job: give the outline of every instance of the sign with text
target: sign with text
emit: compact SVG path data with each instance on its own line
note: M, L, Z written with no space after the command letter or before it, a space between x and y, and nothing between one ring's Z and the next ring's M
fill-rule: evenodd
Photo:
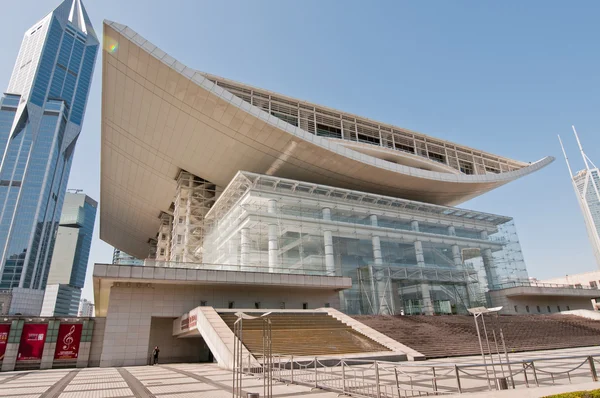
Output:
M60 360L69 359L77 359L82 332L83 324L60 324L54 359Z
M48 324L29 324L25 323L23 327L17 358L17 361L30 360L40 360L42 357L47 331Z
M182 331L190 329L196 327L197 323L197 316L195 312L191 312L186 315L182 316L180 327Z
M10 324L0 324L0 360L1 362L4 358L5 353L7 345L8 337L10 330Z

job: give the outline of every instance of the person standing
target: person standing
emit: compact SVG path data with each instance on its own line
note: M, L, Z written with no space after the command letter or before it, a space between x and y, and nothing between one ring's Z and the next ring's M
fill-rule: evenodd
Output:
M159 354L160 351L158 346L155 346L155 347L152 353L153 361L153 365L154 365L158 364L158 360Z

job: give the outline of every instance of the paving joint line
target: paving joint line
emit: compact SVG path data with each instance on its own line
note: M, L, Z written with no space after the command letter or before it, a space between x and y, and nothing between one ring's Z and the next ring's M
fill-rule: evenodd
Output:
M68 373L63 377L55 383L45 392L39 398L55 398L59 396L80 371L80 369L76 369L78 370L73 370Z
M217 382L202 376L200 376L194 373L183 370L178 369L170 366L158 365L162 368L167 369L186 376L221 389L222 390L230 392L233 392L233 387L229 386L229 385ZM242 390L242 396L246 396L249 392L245 390Z
M25 373L20 373L4 379L0 381L0 384L3 384L11 381L16 380L27 375L31 374L31 372L23 372Z
M143 398L156 398L156 396L149 391L143 383L128 371L124 368L120 367L121 368L117 368L118 372L136 397Z

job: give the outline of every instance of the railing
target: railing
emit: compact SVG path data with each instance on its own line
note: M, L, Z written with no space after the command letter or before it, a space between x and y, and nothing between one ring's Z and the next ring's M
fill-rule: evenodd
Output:
M294 268L291 267L287 264L280 264L274 267L256 266L251 264L247 265L231 264L192 263L190 262L176 262L145 259L144 266L148 267L169 268L192 269L204 270L223 271L261 272L263 273L301 275L312 276L336 276L340 277L340 275L336 275L334 271L326 271L323 265L318 267L306 265Z
M507 282L500 284L494 286L492 290L497 290L515 287L536 287L559 288L569 289L584 290L600 290L596 287L594 287L579 285L576 286L567 284L559 284L549 283L535 282L515 281Z
M304 385L351 396L369 398L387 398L460 394L470 392L480 392L495 389L524 388L579 383L598 380L596 365L600 363L600 355L572 356L527 359L491 364L407 363L353 359L317 358L298 357L273 354L273 370L269 373L274 381ZM247 372L262 374L262 368L250 368L250 360Z

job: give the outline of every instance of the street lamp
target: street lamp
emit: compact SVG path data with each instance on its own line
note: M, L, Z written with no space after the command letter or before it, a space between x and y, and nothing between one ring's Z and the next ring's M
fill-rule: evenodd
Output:
M468 312L474 316L475 324L481 352L486 371L486 376L488 380L488 386L491 391L491 386L489 378L489 373L481 336L478 323L478 318L481 318L487 346L488 352L490 356L494 378L498 384L498 382L494 362L484 317L485 314L495 314L497 320L497 316L500 310L501 311L503 306L491 308L481 307L477 307L468 309ZM498 324L502 344L508 368L511 375L511 379L514 389L514 380L512 380L512 374L502 329ZM504 372L504 368L502 364L502 360L496 338L496 334L493 325L492 327L492 331L498 357L501 368L503 378L505 378Z

